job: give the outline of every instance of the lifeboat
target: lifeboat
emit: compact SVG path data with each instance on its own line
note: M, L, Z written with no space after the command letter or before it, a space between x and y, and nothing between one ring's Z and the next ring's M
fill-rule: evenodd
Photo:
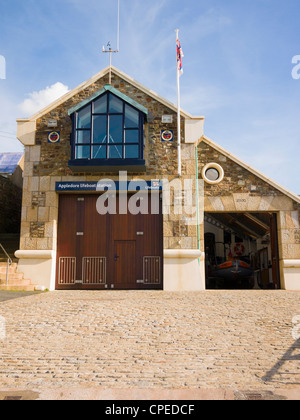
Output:
M214 277L221 278L225 280L236 280L249 279L254 275L254 271L249 264L241 260L237 259L238 260L234 260L228 261L217 266L215 270L213 270L212 275Z

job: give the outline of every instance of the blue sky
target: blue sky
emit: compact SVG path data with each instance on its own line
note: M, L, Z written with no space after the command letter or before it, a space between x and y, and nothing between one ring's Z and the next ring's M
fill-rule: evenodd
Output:
M206 115L205 134L210 138L287 188L300 194L299 175L300 138L300 80L292 79L292 57L300 55L299 28L300 5L299 0L193 0L180 1L176 0L120 0L120 53L112 58L114 65L140 82L176 104L176 68L175 29L180 28L180 37L184 53L184 74L181 78L182 108L195 115ZM68 90L72 89L104 68L108 65L108 56L101 52L102 46L111 41L112 47L116 49L117 0L0 0L0 55L6 59L6 80L0 80L0 152L22 151L22 147L15 138L16 128L15 120L30 115Z

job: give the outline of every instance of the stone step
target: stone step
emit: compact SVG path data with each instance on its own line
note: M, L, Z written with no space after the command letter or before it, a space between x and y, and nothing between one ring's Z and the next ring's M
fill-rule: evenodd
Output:
M3 268L7 268L7 262L0 262L0 269ZM12 263L10 266L10 268L15 269L17 269L18 265L18 263Z
M25 279L23 273L17 273L18 264L14 263L9 266L8 273L8 284L6 285L7 263L0 263L0 291L34 291L36 286L31 284L31 279Z
M16 273L17 268L15 267L13 267L9 266L8 270L9 274L13 274ZM7 267L0 267L0 274L6 274L7 270Z
M9 280L23 280L24 278L24 274L22 273L10 273L8 277ZM0 282L2 282L6 280L6 274L2 273L0 273Z
M18 286L25 285L23 286L31 285L31 280L27 279L19 279L9 278L8 281L8 285L13 286ZM6 285L6 278L5 280L1 280L0 283L2 285Z

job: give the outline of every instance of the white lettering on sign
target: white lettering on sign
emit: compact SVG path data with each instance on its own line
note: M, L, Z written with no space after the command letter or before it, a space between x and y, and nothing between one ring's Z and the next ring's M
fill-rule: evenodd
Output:
M162 123L172 123L173 121L173 116L171 115L163 115L162 118Z

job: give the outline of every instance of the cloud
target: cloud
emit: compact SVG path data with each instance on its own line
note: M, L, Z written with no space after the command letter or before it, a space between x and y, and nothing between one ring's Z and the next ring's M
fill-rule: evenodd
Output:
M57 82L51 86L39 91L35 91L29 94L29 98L25 100L19 106L20 111L27 116L32 115L41 110L62 96L69 92L69 87L65 85L60 82Z

